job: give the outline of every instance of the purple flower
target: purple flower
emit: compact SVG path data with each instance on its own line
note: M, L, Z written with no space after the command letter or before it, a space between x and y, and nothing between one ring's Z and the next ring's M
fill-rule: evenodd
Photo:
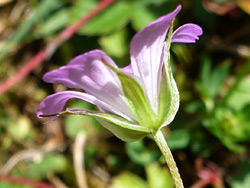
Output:
M130 141L143 137L152 131L152 126L158 129L170 123L174 117L178 109L179 103L179 94L174 80L172 76L169 59L169 48L171 42L188 43L194 43L202 33L202 29L198 25L192 24L186 24L180 27L171 34L172 22L181 9L180 5L172 12L164 16L149 24L135 35L130 46L131 63L129 66L119 69L113 60L100 50L94 50L76 57L68 64L56 70L46 73L43 78L45 82L54 83L59 83L71 88L82 89L86 92L68 91L58 92L47 97L42 101L38 108L37 114L39 118L49 115L52 120L55 120L63 109L67 101L72 98L76 98L84 100L97 106L101 110L96 112L85 110L69 110L64 114L77 114L90 115L100 120L103 125L114 133L115 135L123 140ZM165 42L168 33L168 42Z

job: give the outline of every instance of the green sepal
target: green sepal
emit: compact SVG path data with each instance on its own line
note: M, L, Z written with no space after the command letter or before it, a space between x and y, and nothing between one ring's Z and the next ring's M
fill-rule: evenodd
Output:
M119 138L124 141L135 141L140 139L144 137L150 133L150 129L147 127L141 126L132 122L129 121L117 115L109 113L104 112L94 111L82 109L66 109L66 111L63 111L58 113L42 115L42 117L60 116L71 115L86 115L91 116L100 120L102 125L109 130Z
M127 75L116 69L105 62L105 64L113 70L117 75L121 83L123 91L131 110L135 113L138 121L141 126L149 127L153 129L157 123L158 119L151 107L151 106L142 88L138 82L130 76Z
M153 110L152 109L150 104L143 90L139 84L132 78L124 74L120 73L118 73L118 75L119 79L120 79L124 94L125 95L130 106L136 114L138 120L140 125L150 127L154 127L157 122L157 118Z
M175 81L173 77L170 62L170 50L171 40L173 28L173 22L172 20L171 26L169 30L168 37L165 46L165 52L163 68L162 77L159 96L159 111L158 109L159 115L159 119L163 122L159 123L162 125L158 128L160 128L167 125L171 123L171 122L174 118L177 111L178 111L180 98L179 95L178 89Z

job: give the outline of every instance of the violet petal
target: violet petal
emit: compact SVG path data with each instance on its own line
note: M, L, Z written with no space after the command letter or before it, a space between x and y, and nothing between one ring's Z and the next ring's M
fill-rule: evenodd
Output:
M154 111L157 112L158 108L158 101L159 85L161 78L161 74L163 62L163 53L162 55L166 35L170 26L171 21L172 21L181 9L180 5L171 13L161 17L155 21L150 23L143 29L136 34L133 38L130 46L131 62L133 71L136 76L140 77L144 86L141 86L144 88L151 105Z
M38 108L37 113L38 118L42 118L41 115L44 115L58 113L62 111L67 101L72 98L77 98L86 101L95 105L103 109L121 116L127 119L128 119L127 116L122 113L119 109L109 105L109 104L106 103L89 94L80 92L72 91L62 91L64 92L59 92L48 96L41 102ZM57 119L57 116L53 116L55 117L49 117L50 119L55 120Z
M130 63L129 65L120 69L124 74L128 73L129 74L133 74L132 66Z
M198 36L202 35L203 31L202 31L201 27L195 24L186 24L181 26L173 32L172 38L171 42L174 43L194 43L199 39Z
M75 88L85 90L85 92L96 97L97 99L106 103L115 108L119 109L131 119L136 119L126 103L125 96L124 96L120 82L117 76L109 67L105 65L103 61L105 61L112 66L117 68L116 64L114 63L112 59L108 57L105 53L99 50L94 50L78 56L72 60L69 64L58 69L45 74L43 78L45 82L54 83L59 83L71 88Z

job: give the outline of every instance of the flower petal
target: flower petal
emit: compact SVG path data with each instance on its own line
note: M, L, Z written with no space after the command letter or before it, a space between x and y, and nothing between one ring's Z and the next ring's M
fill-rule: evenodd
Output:
M133 74L132 66L130 63L129 65L120 69L124 74Z
M99 50L95 50L83 54L73 59L69 64L58 69L45 74L43 78L45 82L54 83L59 83L71 88L83 89L87 93L94 96L99 100L104 102L120 110L130 118L135 120L135 117L132 112L127 105L122 89L120 82L116 74L107 66L102 62L104 61L108 63L113 67L117 68L116 64L114 63L112 59L108 57L105 53Z
M133 72L139 77L140 77L144 86L141 86L146 89L147 96L154 111L157 112L158 110L158 99L162 68L163 60L163 50L165 38L169 28L171 22L175 17L181 9L180 5L171 13L166 15L147 25L146 27L136 34L132 40L130 47L131 61Z
M103 109L118 115L125 118L126 119L128 119L128 117L121 112L119 108L116 108L104 102L99 100L95 97L89 94L80 92L72 91L62 91L64 92L59 92L48 96L41 102L38 108L37 113L38 118L43 118L40 116L44 115L58 113L62 111L67 101L72 98L77 98L86 101L95 105ZM49 117L50 119L55 120L58 118L55 116L53 117Z
M43 78L45 82L54 83L59 83L64 85L70 88L74 88L86 90L86 85L85 81L88 80L86 81L92 80L94 76L98 82L92 86L96 88L99 82L100 86L105 85L105 83L109 81L114 82L119 86L119 81L118 79L114 80L115 74L107 68L107 66L103 63L103 59L104 60L114 67L118 68L117 67L113 60L108 57L105 53L99 50L94 50L87 53L80 55L75 58L65 66L64 66L59 69L46 73L43 77ZM86 77L92 78L90 79L86 79Z
M202 35L203 31L202 32L202 28L195 24L186 24L182 26L181 26L173 32L172 39L172 43L194 43L199 39L198 36Z

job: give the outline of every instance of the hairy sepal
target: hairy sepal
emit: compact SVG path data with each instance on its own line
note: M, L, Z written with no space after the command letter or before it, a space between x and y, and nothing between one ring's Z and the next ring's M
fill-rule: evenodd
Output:
M94 111L82 109L70 109L70 108L65 111L59 112L60 113L42 115L42 117L60 116L73 115L87 115L95 118L99 121L100 121L103 126L109 130L119 138L124 141L129 141L127 142L139 140L144 137L150 133L150 129L146 127L141 126L135 123L129 121L121 117L114 114L104 112Z
M149 127L154 130L155 125L158 124L158 119L151 107L151 106L144 92L144 91L138 82L130 76L125 74L117 69L116 69L105 62L104 63L112 69L117 74L122 86L123 91L131 110L135 113L138 121L140 125L145 127Z
M180 99L178 89L172 73L170 62L170 49L173 30L173 24L174 20L172 20L170 28L168 33L167 40L165 44L164 59L163 69L162 76L160 91L159 96L159 116L161 120L161 121L159 129L165 126L166 126L172 122L177 112L179 107Z
M136 115L140 125L149 127L153 128L157 123L157 119L155 114L151 107L149 102L142 88L133 78L126 75L122 73L118 73L118 75L119 79L120 79L124 94L131 108L134 111Z
M170 54L169 50L165 52L165 59L162 76L159 98L159 114L161 121L162 119L161 126L158 128L163 128L161 127L166 126L171 123L175 116L177 112L179 107L179 103L180 99L178 89L175 81L172 74L170 63Z

